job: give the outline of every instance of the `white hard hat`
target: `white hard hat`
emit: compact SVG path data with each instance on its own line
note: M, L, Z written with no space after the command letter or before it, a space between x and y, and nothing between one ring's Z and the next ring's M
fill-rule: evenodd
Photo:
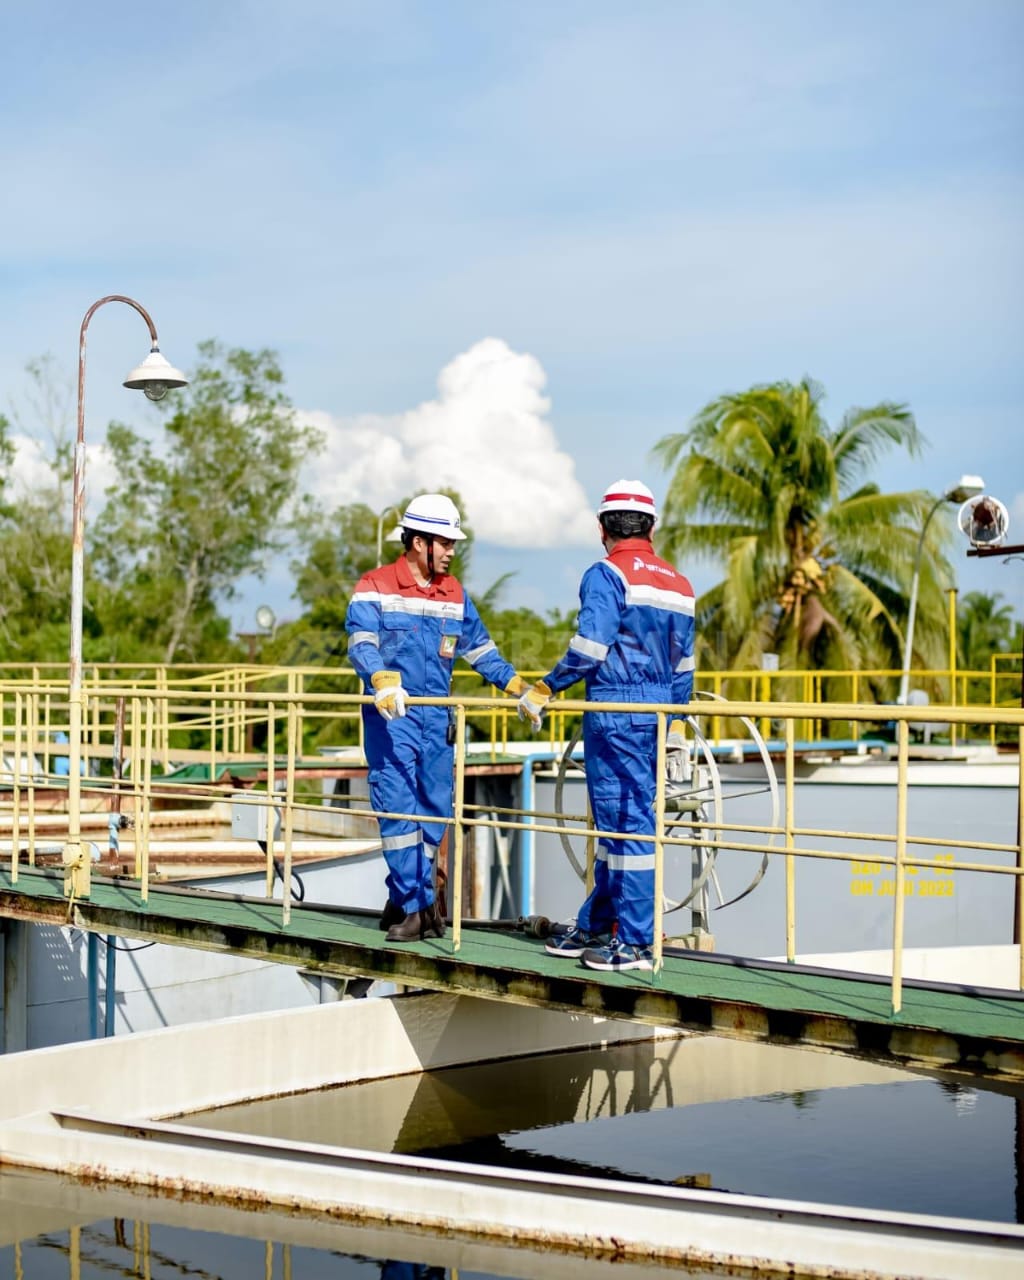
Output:
M602 498L598 511L598 516L615 511L633 511L649 515L656 520L658 515L654 497L650 489L640 481L621 479L610 485Z
M461 519L457 508L450 498L442 494L422 494L411 500L401 520L402 528L414 531L432 534L457 541L465 539L466 535L461 529Z

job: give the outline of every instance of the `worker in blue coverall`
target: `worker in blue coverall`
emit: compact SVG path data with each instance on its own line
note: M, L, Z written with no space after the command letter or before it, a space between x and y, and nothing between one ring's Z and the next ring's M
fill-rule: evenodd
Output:
M688 580L654 552L650 538L658 515L651 491L639 481L619 480L605 492L597 514L606 557L586 570L581 582L577 630L564 656L549 673L519 697L519 714L539 729L543 711L552 695L583 679L588 701L684 704L691 702L694 676L694 592ZM600 839L592 889L570 930L550 939L545 948L551 954L580 959L589 968L608 970L652 968L655 856L652 841ZM653 837L657 730L654 713L587 712L583 719L584 760L591 811L597 830Z
M370 571L359 580L347 609L348 656L374 702L362 708L370 797L378 818L383 851L388 867L388 899L380 922L390 943L444 935L444 918L435 900L434 868L452 806L454 751L449 708L438 706L407 706L406 697L449 697L455 658L463 657L486 681L518 697L527 685L499 654L468 594L448 571L458 541L465 538L457 508L445 494L423 494L411 500L401 520L404 554L393 563ZM422 817L387 817L388 812Z

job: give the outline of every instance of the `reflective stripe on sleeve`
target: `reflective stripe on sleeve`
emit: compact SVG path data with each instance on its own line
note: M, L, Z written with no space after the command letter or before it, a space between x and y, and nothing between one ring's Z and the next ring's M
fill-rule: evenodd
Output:
M675 671L681 673L686 672L695 671L695 656L691 656L682 658L676 666Z
M609 651L609 646L576 634L570 642L569 649L584 656L601 662L606 658Z
M349 641L349 648L357 644L363 643L367 643L379 648L379 637L376 632L362 631L358 631L351 634Z
M473 666L488 653L496 650L496 645L491 639L489 641L472 650L468 651L465 655L466 660Z

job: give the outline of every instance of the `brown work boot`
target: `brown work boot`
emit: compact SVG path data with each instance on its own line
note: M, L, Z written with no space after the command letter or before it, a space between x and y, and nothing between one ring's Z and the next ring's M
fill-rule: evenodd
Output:
M432 905L424 909L421 913L422 936L432 932L437 938L443 938L445 934L445 921L443 910L437 901Z
M419 911L407 914L402 922L392 925L387 932L385 942L403 942L423 939L430 933L440 938L444 936L446 926L437 911L435 903Z
M398 924L405 920L406 914L404 910L395 904L388 898L383 909L378 922L380 930L389 930L393 925Z
M443 922L448 917L447 888L447 874L442 868L437 867L437 881L435 905Z

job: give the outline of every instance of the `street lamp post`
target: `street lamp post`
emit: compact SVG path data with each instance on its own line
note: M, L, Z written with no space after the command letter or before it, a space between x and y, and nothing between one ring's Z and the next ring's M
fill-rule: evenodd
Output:
M251 666L257 663L257 642L261 642L259 650L259 658L262 663L262 642L273 635L276 624L276 615L270 606L264 604L258 606L255 612L255 619L260 631L254 632L237 632L237 639L246 641L247 647L247 659ZM245 730L245 750L250 753L254 752L255 720L247 704L244 708ZM245 692L249 692L253 686L253 682L247 678L245 682Z
M150 333L151 348L147 357L127 375L123 385L130 389L142 390L150 400L161 400L169 389L187 385L187 380L180 371L172 367L160 352L156 328L147 311L136 301L123 295L108 295L94 302L86 312L81 323L79 343L76 444L74 453L69 668L69 727L68 836L63 855L65 892L81 897L88 896L90 889L90 867L88 857L84 856L81 837L82 693L82 635L84 584L84 519L85 473L84 398L86 359L86 333L93 314L108 302L124 303L135 309L145 321Z
M922 554L928 528L937 510L945 503L961 504L971 497L984 491L984 483L980 477L975 475L963 475L959 484L936 499L925 520L917 544L911 588L900 685L897 701L898 705L907 705L914 631Z

